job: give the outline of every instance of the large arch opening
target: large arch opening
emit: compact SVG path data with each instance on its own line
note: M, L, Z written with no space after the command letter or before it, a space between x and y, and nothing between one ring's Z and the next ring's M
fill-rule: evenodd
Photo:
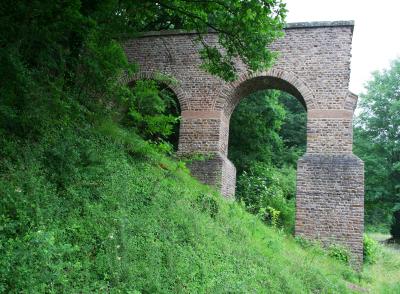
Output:
M244 203L249 211L262 217L265 222L285 229L293 234L295 223L295 205L297 160L306 152L307 128L307 103L298 89L287 81L276 77L261 76L242 81L234 91L232 97L227 105L227 112L230 116L229 136L227 156L235 166L237 171L236 199Z

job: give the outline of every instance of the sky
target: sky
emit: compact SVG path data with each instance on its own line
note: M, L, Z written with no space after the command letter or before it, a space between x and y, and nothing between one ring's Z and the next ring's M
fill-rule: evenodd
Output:
M286 21L290 22L348 20L355 20L353 39L351 66L350 91L359 94L365 91L364 84L372 78L371 73L374 71L389 68L391 61L400 57L400 0L289 0L284 0L288 11Z

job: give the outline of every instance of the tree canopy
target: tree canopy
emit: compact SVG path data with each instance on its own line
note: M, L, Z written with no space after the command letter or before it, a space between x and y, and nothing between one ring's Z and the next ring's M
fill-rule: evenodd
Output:
M204 61L203 67L212 73L228 80L235 78L234 59L240 57L253 70L261 69L271 64L273 54L265 47L282 34L286 10L281 0L216 0L208 1L162 0L158 1L148 0L134 1L118 0L104 0L100 1L78 0L56 1L34 1L2 2L0 12L0 95L2 102L0 109L0 122L3 132L22 137L31 136L39 136L50 124L60 124L60 116L65 110L65 100L75 101L77 107L85 107L95 114L91 101L99 101L96 107L103 109L108 107L110 101L132 101L134 97L129 88L119 82L119 78L126 72L131 74L137 70L134 64L129 64L122 48L122 43L127 39L136 37L142 32L148 30L174 29L193 30L198 33L198 41L204 45L200 53ZM219 35L219 44L208 44L203 36L210 30L214 30ZM69 109L72 116L79 112Z
M198 41L202 43L201 55L205 61L203 65L205 69L227 80L231 80L235 78L234 58L240 57L252 70L264 69L272 65L274 55L266 46L281 36L286 14L285 6L281 0L213 0L209 1L171 0L159 0L157 1L141 1L134 4L126 4L126 17L131 18L131 12L143 11L141 18L136 21L135 30L140 31L167 29L175 29L192 30L198 33ZM203 36L211 30L217 32L219 37L219 45L208 44ZM221 45L225 50L219 50Z
M387 211L393 209L400 209L400 59L394 61L389 69L374 73L372 80L367 83L367 92L361 96L360 106L361 112L356 122L355 135L355 152L364 160L366 177L365 183L366 187L366 202L368 221L375 222L385 222L384 218L388 215ZM378 213L385 209L387 213L382 213Z

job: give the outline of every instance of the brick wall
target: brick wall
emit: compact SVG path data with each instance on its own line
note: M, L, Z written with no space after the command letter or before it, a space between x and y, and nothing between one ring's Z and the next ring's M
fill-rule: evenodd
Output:
M363 250L363 246L364 194L363 173L364 169L363 162L355 156L351 154L305 154L298 162L297 176L296 219L295 231L296 235L319 240L328 245L332 243L340 243L348 247L352 253L353 263L357 266L362 266Z

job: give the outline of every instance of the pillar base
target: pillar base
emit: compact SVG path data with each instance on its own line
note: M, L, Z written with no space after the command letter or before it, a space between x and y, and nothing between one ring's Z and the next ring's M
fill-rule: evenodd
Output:
M215 186L220 192L226 198L234 200L235 189L236 185L236 168L228 158L220 152L212 153L206 155L204 160L196 160L191 162L187 165L191 172L193 176L203 183L208 185Z
M364 201L364 164L359 158L352 154L306 154L298 162L297 176L296 219L295 234L309 239L321 241L323 245L339 244L348 248L351 254L351 264L357 268L361 268L363 259Z

